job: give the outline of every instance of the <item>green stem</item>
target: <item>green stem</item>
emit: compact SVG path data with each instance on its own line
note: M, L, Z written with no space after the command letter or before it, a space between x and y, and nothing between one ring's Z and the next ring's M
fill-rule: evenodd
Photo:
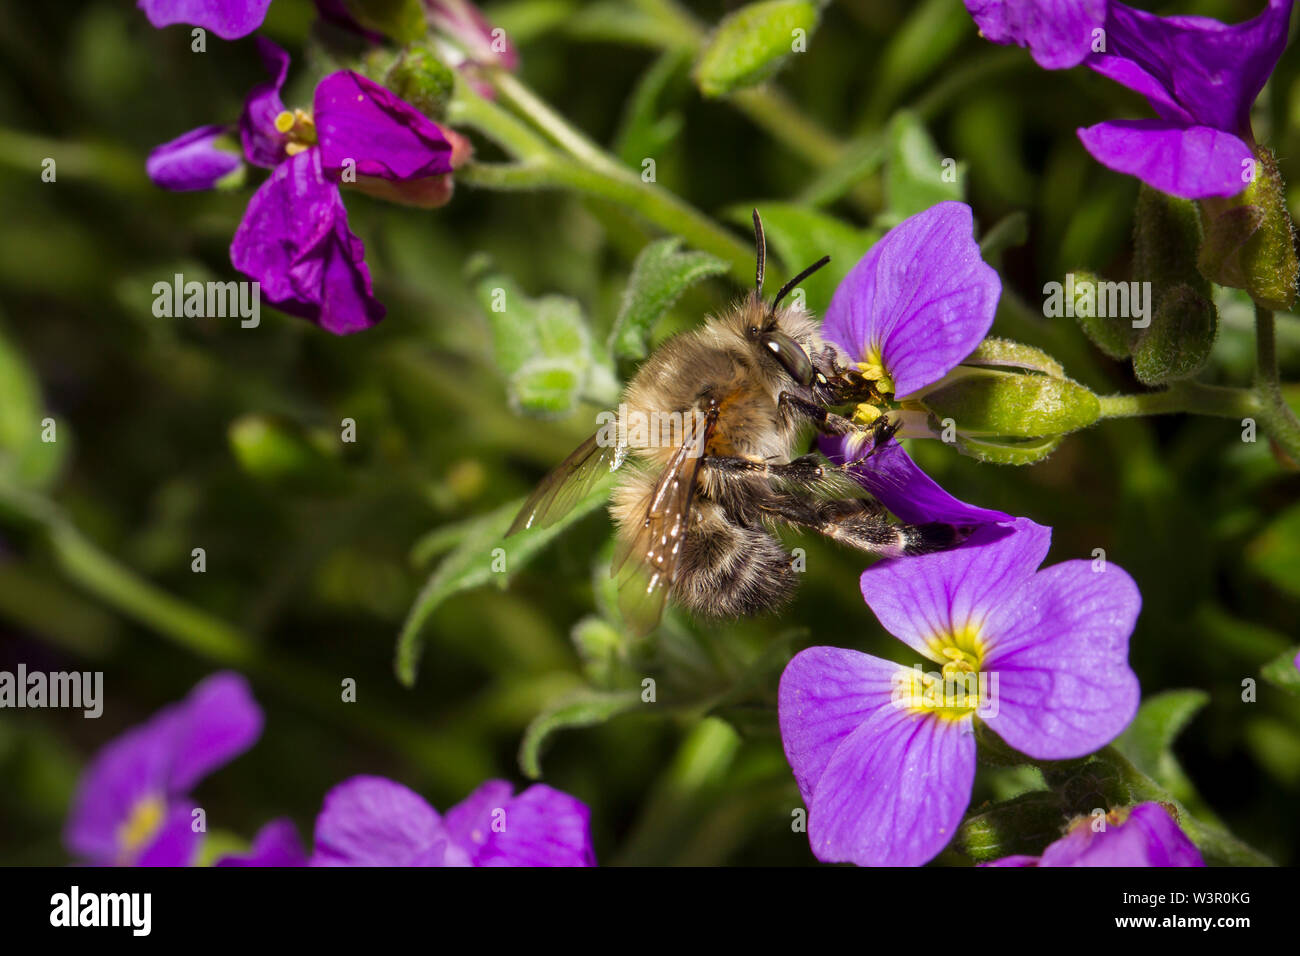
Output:
M1099 397L1102 419L1132 417L1176 413L1187 413L1239 419L1259 414L1260 402L1252 390L1204 385L1192 382L1180 382L1163 391L1134 394L1116 394Z
M1272 311L1256 305L1256 323L1257 353L1256 387L1260 400L1259 416L1270 436L1295 462L1300 463L1300 421L1284 397L1280 383L1276 346L1275 316Z
M500 164L471 163L457 172L458 179L471 186L502 190L550 188L570 189L586 195L611 201L636 212L662 229L680 236L692 247L712 254L727 262L738 280L746 282L753 270L753 249L671 193L643 183L631 174L613 175L575 165L558 157L530 159L520 163Z
M483 133L516 158L550 156L553 151L547 141L519 118L478 94L467 83L459 82L454 96L448 106L448 119L452 124L469 126Z
M493 70L491 81L504 100L529 119L556 144L593 169L612 176L627 174L629 171L563 118L513 74L504 70Z

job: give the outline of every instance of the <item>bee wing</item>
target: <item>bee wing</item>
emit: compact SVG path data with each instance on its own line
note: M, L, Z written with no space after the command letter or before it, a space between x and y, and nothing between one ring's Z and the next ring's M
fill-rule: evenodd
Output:
M685 535L688 531L692 504L705 449L717 419L717 407L713 404L701 422L698 416L691 416L693 429L676 451L660 476L651 494L641 526L616 546L611 566L611 575L618 578L619 609L630 630L639 635L647 633L656 625L661 615L668 588L674 579Z
M601 433L597 432L584 442L558 466L544 478L522 507L507 533L507 537L528 528L549 526L559 520L588 495L602 477L619 468L627 458L627 445L598 442Z

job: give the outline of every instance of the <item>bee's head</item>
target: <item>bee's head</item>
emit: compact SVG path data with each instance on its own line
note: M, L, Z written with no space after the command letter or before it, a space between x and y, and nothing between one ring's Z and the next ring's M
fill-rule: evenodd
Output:
M825 256L799 273L782 287L769 305L763 305L762 294L765 266L765 238L759 213L756 208L753 212L756 248L756 275L754 301L755 308L744 311L748 318L744 336L762 352L775 359L795 381L804 386L811 384L814 373L814 367L807 353L796 339L781 329L779 318L782 314L778 309L783 298L805 279L828 263L831 257Z

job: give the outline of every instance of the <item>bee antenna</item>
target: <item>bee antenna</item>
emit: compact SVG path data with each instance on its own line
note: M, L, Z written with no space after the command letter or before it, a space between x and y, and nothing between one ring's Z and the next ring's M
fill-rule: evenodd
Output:
M761 297L764 280L766 247L764 231L758 210L754 208L752 213L754 226L756 250L756 274L755 287L757 294Z
M828 254L806 268L793 278L788 281L778 292L771 305L770 314L775 314L776 309L781 300L802 281L826 265L832 260Z

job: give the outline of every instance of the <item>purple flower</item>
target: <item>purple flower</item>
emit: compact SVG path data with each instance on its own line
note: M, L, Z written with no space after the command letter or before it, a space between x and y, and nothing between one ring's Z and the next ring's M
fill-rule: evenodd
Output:
M227 127L211 125L196 129L156 148L150 153L146 163L147 174L155 184L174 191L204 190L214 188L222 179L240 169L243 164L240 155L219 145L229 132Z
M195 857L202 836L192 828L194 804L188 793L202 778L250 748L262 732L263 716L242 676L223 671L204 679L183 702L165 708L144 724L125 732L102 748L80 780L65 831L65 843L72 853L84 861L107 865L188 865Z
M877 563L861 575L862 596L886 629L941 669L930 674L856 651L816 646L796 655L780 678L779 715L784 748L809 811L808 830L812 850L820 860L868 865L920 865L933 857L951 840L969 802L976 763L974 723L977 716L1012 747L1036 759L1068 759L1091 753L1115 737L1133 719L1139 696L1137 680L1127 663L1127 644L1140 607L1140 595L1130 576L1112 564L1098 571L1088 561L1069 561L1038 571L1050 544L1050 529L1017 518L1013 530L980 527L961 549Z
M216 866L231 867L299 867L307 865L308 858L303 849L293 822L284 818L271 821L259 830L247 854L222 857L216 862Z
M159 28L179 23L183 23L208 29L224 39L230 40L249 35L262 24L272 0L138 0L137 6L143 10L152 25Z
M1133 807L1127 814L1113 812L1107 816L1105 829L1094 831L1090 817L1081 819L1064 836L1048 846L1041 856L1011 856L980 865L1003 867L1031 866L1056 867L1205 867L1202 856L1166 809L1160 803L1148 802Z
M312 112L287 109L280 95L290 67L288 54L260 36L257 44L271 79L250 91L239 121L240 138L247 162L270 169L272 174L252 196L231 244L232 265L260 283L262 295L282 310L309 320L335 334L352 334L381 321L386 310L374 296L361 240L350 231L340 189L344 185L387 199L428 208L447 203L452 193L451 173L470 153L466 140L439 126L385 88L350 70L324 76L315 89ZM204 179L193 169L177 160L149 171L155 182L167 188L199 188ZM191 139L205 141L215 127L205 127L154 151L180 155L184 150L172 148Z
M594 866L595 858L589 835L589 809L575 798L544 785L534 785L515 796L509 782L491 779L442 816L414 791L383 777L359 776L340 783L327 794L315 827L315 847L310 864L318 866Z
M1028 48L1035 61L1045 69L1060 69L1076 66L1089 55L1094 39L1094 32L1104 24L1107 0L965 0L965 4L984 38L999 44L1015 44Z
M1098 0L966 0L966 5L985 36L994 42L1026 45L1040 65L1051 70L1086 62L1093 70L1145 96L1159 118L1109 121L1077 130L1085 147L1102 165L1139 178L1156 189L1189 199L1234 196L1247 187L1255 164L1249 111L1285 48L1293 0L1270 0L1265 10L1254 19L1234 25L1196 16L1161 17L1117 3Z
M949 200L908 218L883 236L849 272L833 296L822 327L823 336L846 352L883 393L893 393L899 402L898 415L924 418L925 412L911 407L918 392L942 379L976 348L992 325L1001 288L997 272L984 262L974 238L970 206ZM897 516L908 522L945 521L961 524L1011 521L1010 515L958 502L924 474L895 440L890 440L853 469L856 478ZM835 462L857 458L857 449L846 439L822 441L822 450Z

